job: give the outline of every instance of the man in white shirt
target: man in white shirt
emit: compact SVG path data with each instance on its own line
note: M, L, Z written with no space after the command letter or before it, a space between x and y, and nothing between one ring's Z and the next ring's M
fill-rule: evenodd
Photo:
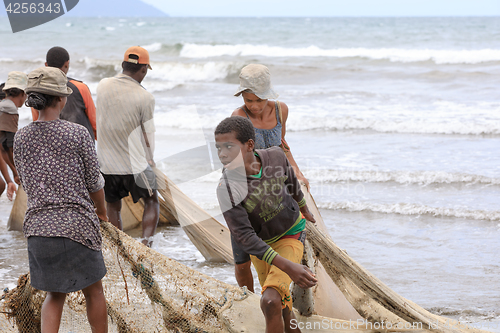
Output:
M144 244L150 246L156 229L159 217L159 204L157 192L156 178L152 169L154 165L153 159L155 126L153 118L155 102L153 95L145 90L141 84L147 73L148 69L151 69L148 51L138 46L133 46L126 51L122 65L123 72L114 77L102 79L97 88L97 101L96 105L98 154L101 170L105 179L105 194L109 221L122 230L121 212L121 199L131 194L135 203L142 197L144 201L144 211L142 224Z

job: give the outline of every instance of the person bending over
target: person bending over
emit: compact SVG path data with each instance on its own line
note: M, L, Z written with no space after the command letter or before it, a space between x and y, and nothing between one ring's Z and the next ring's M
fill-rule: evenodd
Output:
M290 163L299 181L304 183L309 191L309 183L300 170L285 139L286 131L286 125L289 114L289 108L283 101L277 101L278 95L273 88L271 82L271 75L269 69L265 66L261 64L250 64L242 68L239 77L240 84L234 96L242 96L244 104L232 112L232 116L240 116L248 118L252 123L255 130L255 149L263 149L278 146L282 148ZM235 276L240 286L247 286L249 290L253 291L253 278L249 261L245 263L240 263L240 258L244 258L247 256L242 250L238 248L232 238L233 253L235 254Z
M241 117L230 117L225 119L217 126L214 134L219 158L224 167L223 174L217 188L217 194L220 206L234 241L243 251L251 256L246 260L252 260L257 272L262 289L261 307L266 321L266 332L301 332L298 328L292 329L290 320L294 319L290 289L291 280L304 289L316 285L317 280L309 269L301 264L306 220L315 221L307 206L298 180L283 151L278 147L259 150L255 150L255 134L252 123L248 119Z

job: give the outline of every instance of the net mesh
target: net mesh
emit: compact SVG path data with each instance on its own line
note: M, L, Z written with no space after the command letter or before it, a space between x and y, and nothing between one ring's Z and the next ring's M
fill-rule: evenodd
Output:
M264 332L264 319L259 306L260 298L244 289L233 286L202 274L148 248L106 222L100 222L103 239L103 254L107 269L103 284L108 312L109 332L174 332L178 333L245 332ZM398 295L354 261L319 230L308 222L307 231L316 258L322 262L328 275L340 289L351 305L368 323L389 323L400 332L481 333L486 332L475 328L458 324L449 325L447 318L434 315L410 301ZM0 315L0 332L13 332L32 333L41 331L41 307L46 294L31 287L28 273L20 277L16 288L3 294L0 306L1 312L6 315ZM81 292L68 294L64 308L59 332L66 333L92 332L86 316L85 298ZM361 333L379 332L367 324L350 331ZM321 324L327 318L332 324L336 319L313 316L299 320L311 320ZM324 333L328 330L316 330Z
M248 295L246 290L227 284L193 270L144 246L106 222L102 222L101 227L103 238L103 254L108 272L102 281L108 309L109 332L228 332L232 332L231 324L222 314L233 302L245 299ZM40 332L41 306L45 298L45 292L33 289L29 282L29 273L20 277L16 288L4 294L1 311L6 315L0 317L0 332L21 332L25 333ZM68 293L62 316L60 332L91 332L86 316L85 299L82 292Z

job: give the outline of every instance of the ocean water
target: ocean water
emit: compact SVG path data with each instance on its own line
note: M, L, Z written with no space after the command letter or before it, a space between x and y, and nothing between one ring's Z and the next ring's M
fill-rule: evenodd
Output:
M198 204L220 219L215 190L220 173L219 166L214 159L185 166L176 154L212 144L214 127L243 102L232 95L238 86L238 72L247 63L262 63L270 68L274 87L291 111L287 125L287 139L297 162L311 183L313 195L334 240L362 265L401 295L436 313L465 321L480 328L500 333L500 18L292 18L126 18L62 18L26 32L11 34L6 18L0 19L0 81L11 70L30 71L43 65L46 50L55 45L64 46L71 54L70 76L85 81L94 94L100 79L118 74L124 50L131 45L142 45L150 51L153 69L142 83L156 98L157 147L155 156L161 168ZM157 250L196 269L230 283L235 283L231 265L207 263L178 227L159 230L155 244ZM27 271L26 245L21 233L5 231L10 205L4 194L0 200L0 287L14 285L18 276ZM29 109L22 108L21 125L30 122Z

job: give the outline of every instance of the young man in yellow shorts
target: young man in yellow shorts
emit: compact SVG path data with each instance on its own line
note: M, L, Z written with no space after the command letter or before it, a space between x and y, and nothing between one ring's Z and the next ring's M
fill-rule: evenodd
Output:
M306 220L315 221L307 206L297 178L284 153L279 146L255 151L255 132L252 124L248 119L236 116L224 119L216 128L215 133L216 146L219 159L224 166L223 175L217 189L219 203L234 241L240 249L252 256L251 260L256 269L262 289L261 307L266 320L266 332L300 332L299 328L291 329L290 321L294 319L290 291L291 280L304 289L315 285L317 281L309 269L301 264Z

